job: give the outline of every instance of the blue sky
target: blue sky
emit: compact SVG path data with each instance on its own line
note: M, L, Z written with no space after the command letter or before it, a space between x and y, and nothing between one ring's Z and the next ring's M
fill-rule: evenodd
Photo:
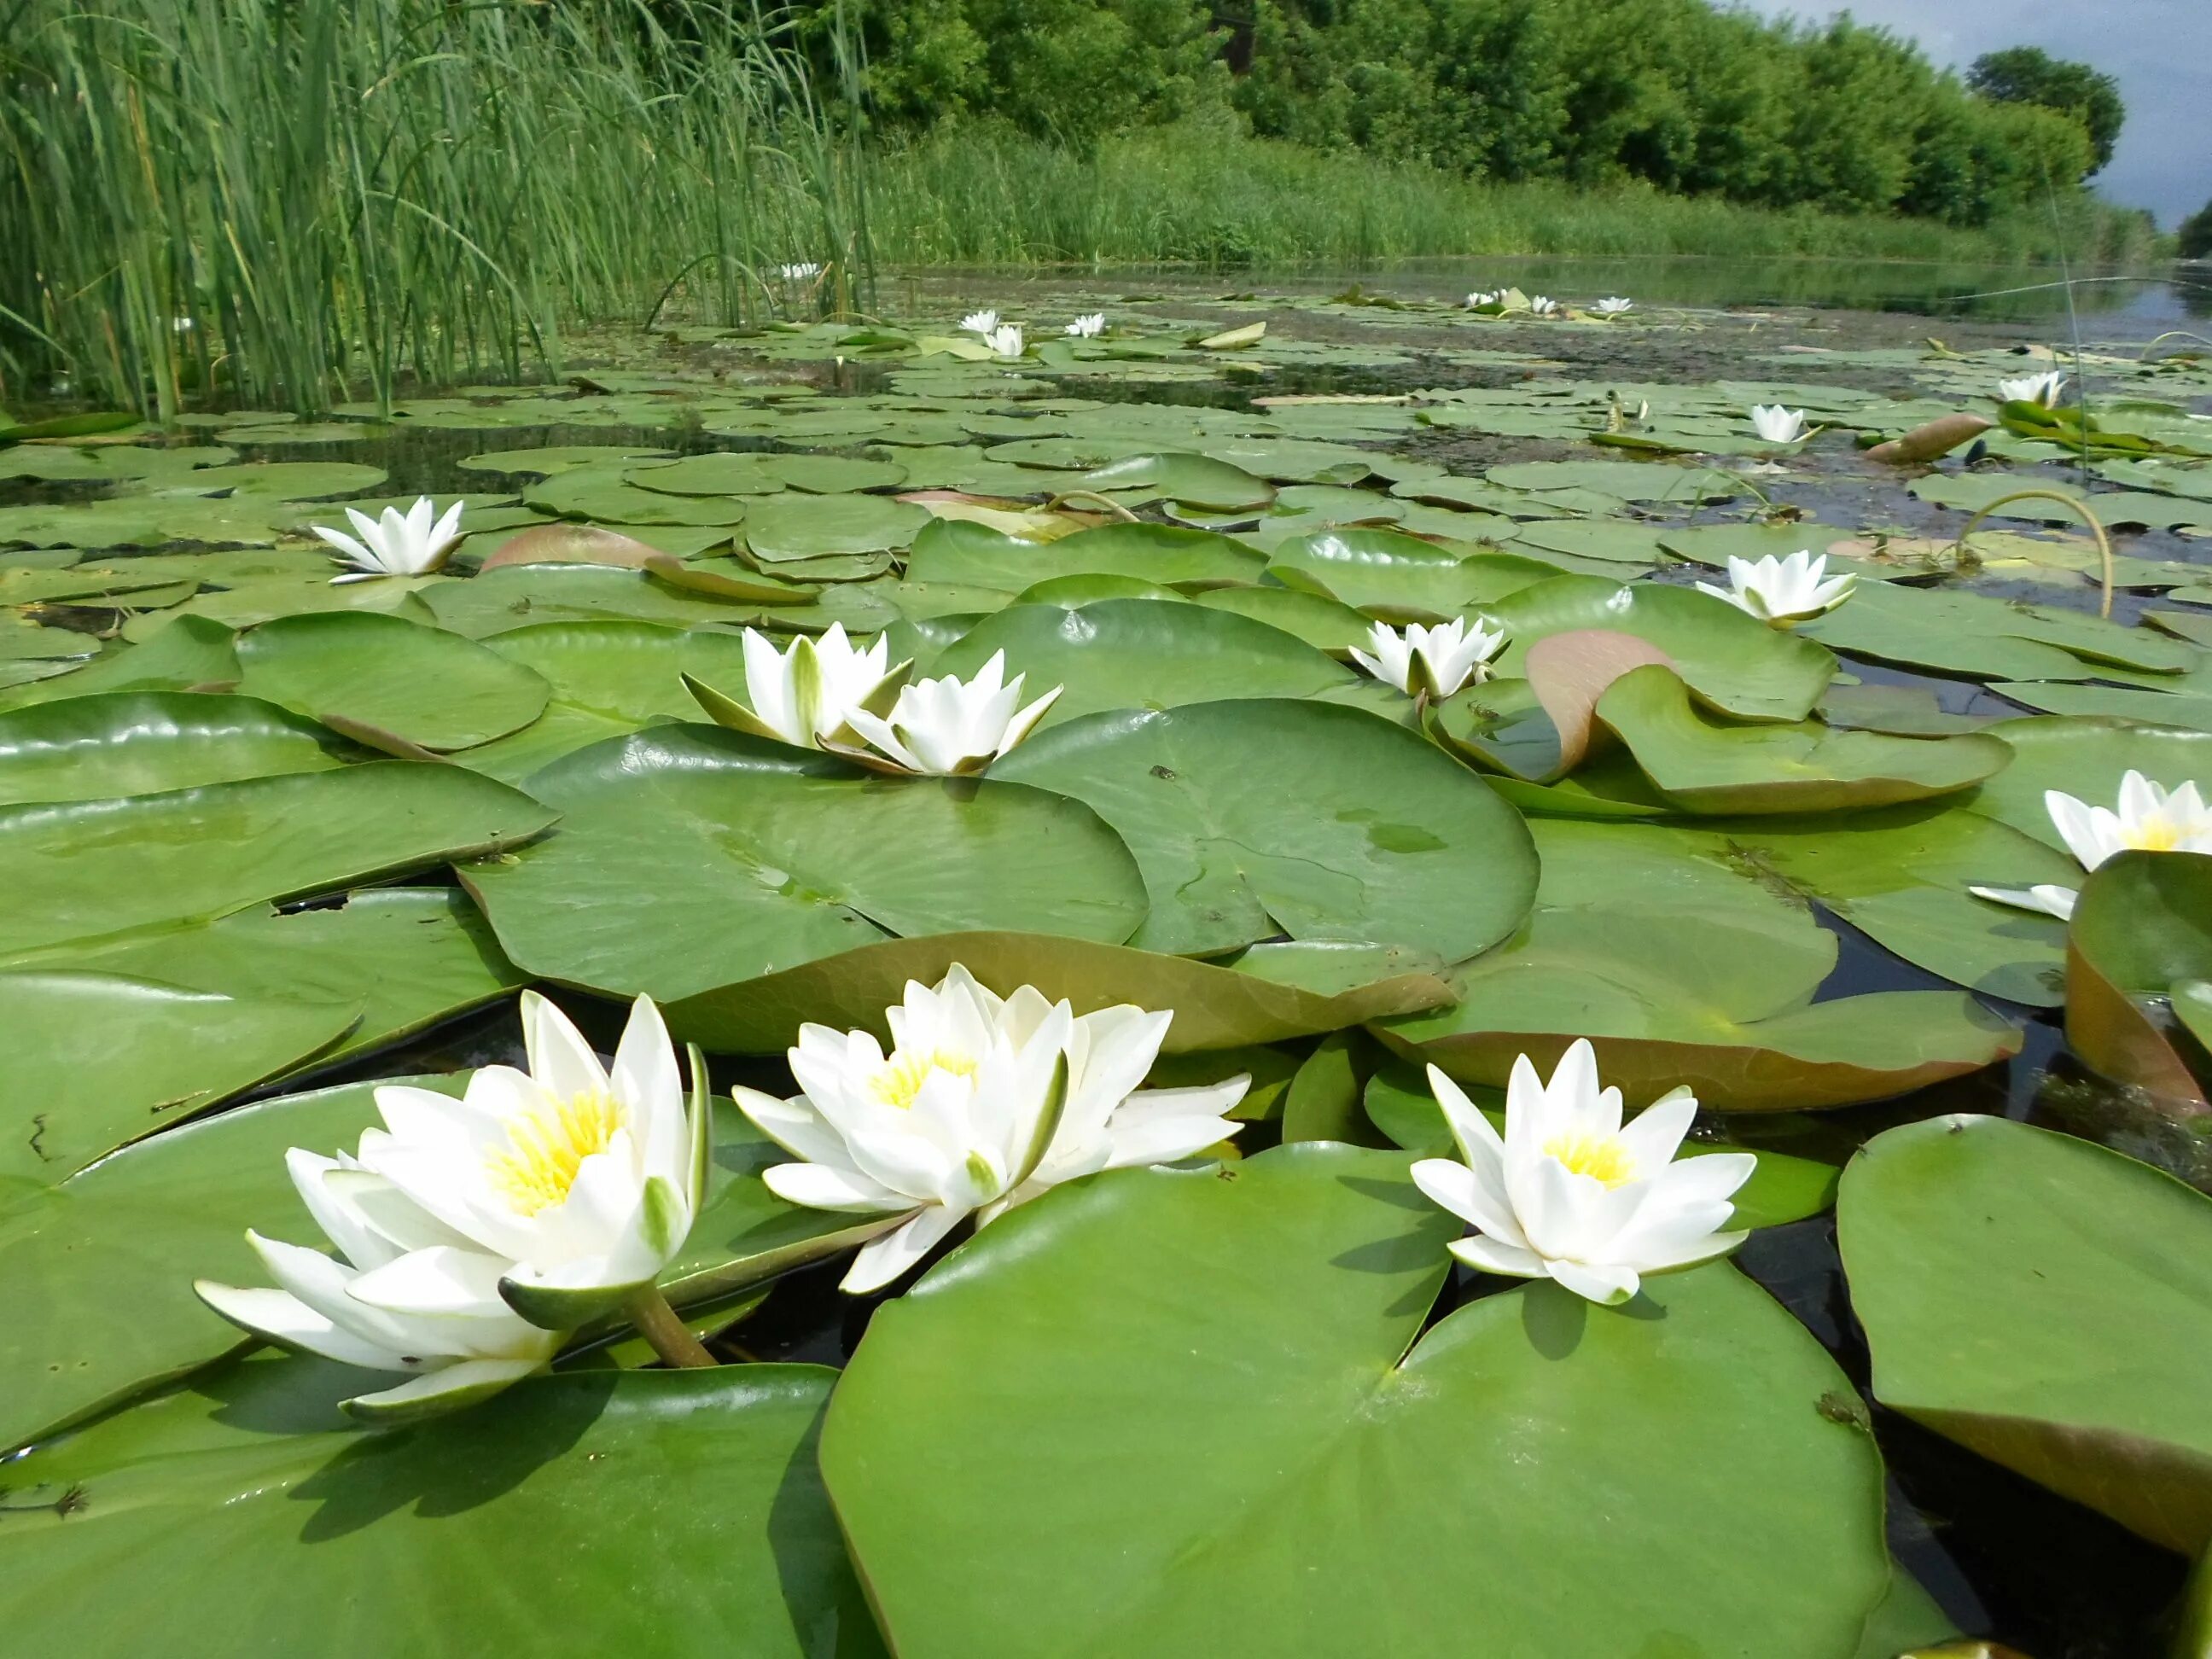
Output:
M2094 182L2106 194L2127 204L2151 208L2167 228L2212 198L2212 0L1860 0L1848 8L1856 19L1916 39L1935 61L1963 68L1982 52L2013 45L2035 45L2058 57L2086 61L2118 79L2129 114L2114 161ZM1841 8L1817 0L1743 0L1754 12L1821 18Z

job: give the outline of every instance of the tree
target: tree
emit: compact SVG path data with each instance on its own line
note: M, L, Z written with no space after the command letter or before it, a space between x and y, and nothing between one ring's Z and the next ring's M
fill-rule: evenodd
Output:
M1972 89L1992 101L2033 104L2067 114L2081 124L2089 138L2093 154L2092 174L2110 162L2126 116L2117 81L2087 64L2054 58L2039 48L2024 46L2008 49L1978 57L1966 76Z
M2180 224L2178 234L2179 256L2185 258L2202 258L2212 257L2212 201Z

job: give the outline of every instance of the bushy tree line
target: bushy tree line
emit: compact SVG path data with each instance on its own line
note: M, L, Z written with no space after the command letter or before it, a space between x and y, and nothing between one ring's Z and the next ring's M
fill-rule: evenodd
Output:
M1969 225L2074 184L2093 169L2100 152L2080 114L2017 98L1982 97L1898 37L1840 19L1822 25L1769 21L1692 0L843 0L866 44L878 118L910 126L967 116L990 117L1079 146L1108 134L1227 105L1258 135L1431 164L1468 177L1604 184L1641 179L1660 189L1763 204L1911 213ZM826 24L836 0L814 0Z

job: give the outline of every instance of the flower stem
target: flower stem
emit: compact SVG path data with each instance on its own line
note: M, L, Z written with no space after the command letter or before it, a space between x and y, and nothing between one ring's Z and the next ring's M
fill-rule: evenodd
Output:
M713 1368L719 1363L690 1333L657 1285L650 1283L624 1303L624 1313L665 1365L682 1368Z

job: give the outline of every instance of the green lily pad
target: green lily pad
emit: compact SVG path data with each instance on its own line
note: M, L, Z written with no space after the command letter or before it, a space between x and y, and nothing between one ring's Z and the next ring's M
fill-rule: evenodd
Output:
M1129 845L1143 871L1152 908L1129 943L1164 953L1212 955L1283 933L1297 939L1371 941L1410 945L1454 962L1488 949L1519 925L1535 889L1535 857L1519 816L1472 774L1412 732L1358 710L1300 700L1245 700L1096 714L1034 738L994 765L993 777L1029 783L1085 801Z
M1410 1653L1540 1653L1557 1649L1562 1607L1574 1607L1574 1644L1593 1653L1637 1652L1663 1630L1691 1652L1848 1653L1889 1579L1881 1539L1881 1462L1868 1436L1820 1408L1850 1386L1797 1323L1728 1265L1652 1281L1631 1309L1595 1309L1547 1284L1480 1299L1421 1334L1457 1228L1405 1179L1405 1156L1324 1145L1275 1149L1218 1174L1127 1170L1054 1193L992 1224L906 1296L881 1307L836 1393L821 1455L837 1514L890 1644L905 1656L1032 1655L1042 1628L1069 1655L1371 1652L1385 1608L1392 1649ZM988 1576L945 1571L944 1534L993 1562ZM943 1534L913 1526L925 1507Z
M354 1141L376 1118L368 1083L251 1103L138 1142L53 1186L39 1185L13 1207L0 1205L0 1443L12 1449L184 1374L240 1345L240 1332L202 1305L190 1286L195 1276L250 1284L261 1270L243 1235L248 1227L278 1238L311 1238L315 1228L285 1168L284 1152L294 1145L325 1152ZM457 1094L465 1079L411 1076L391 1080ZM107 1318L88 1324L82 1310L95 1305L109 1310Z
M556 474L528 488L523 496L527 506L554 517L583 520L601 524L696 526L735 526L746 519L747 505L724 496L700 497L668 494L628 481L623 470L582 468Z
M709 623L740 626L762 621L765 607L757 601L734 600L669 585L648 573L597 565L521 565L490 571L465 581L442 582L420 595L441 628L477 640L532 624L587 620L614 620L690 626Z
M625 996L643 991L668 1002L896 935L1012 927L1118 943L1143 919L1143 878L1121 842L1084 805L1025 786L986 781L867 778L830 758L707 726L652 728L568 757L529 780L532 793L563 814L559 834L513 857L476 865L464 872L512 959L532 973Z
M141 644L88 662L52 679L15 687L3 700L12 707L105 693L138 690L181 691L208 684L228 690L240 676L233 630L218 623L190 615L163 618L159 628Z
M360 1006L362 1019L343 1039L316 1056L317 1064L333 1064L392 1043L528 983L502 955L488 924L464 895L449 887L381 887L351 892L342 903L284 911L253 908L196 927L71 954L70 964L249 998L301 997Z
M460 750L504 735L535 720L546 707L550 690L536 672L459 635L383 614L336 612L290 617L271 622L243 635L237 642L242 690L310 716L353 735L364 735L364 728L434 751Z
M1973 810L1972 799L1902 805L1838 820L1756 819L1731 826L1731 838L1746 859L1822 903L1903 958L1969 989L2036 1006L2057 1006L2063 1000L2064 927L2056 920L1974 896L1966 890L1972 884L2022 890L2043 884L2076 886L2081 875L2076 861Z
M1279 544L1271 556L1267 573L1286 586L1321 595L1385 621L1435 623L1458 615L1471 605L1494 601L1556 575L1555 569L1539 562L1502 556L1465 556L1435 544L1393 530L1351 528L1316 533Z
M2212 1106L2212 1071L2193 1073L2172 1022L2191 1023L2181 1009L2183 988L2212 979L2212 854L2129 851L2116 855L2090 874L2081 888L2069 935L2066 1027L2069 1042L2083 1061L2110 1078L2145 1091L2176 1116L2189 1117Z
M598 620L535 624L490 636L489 647L538 673L552 689L546 712L532 725L459 757L462 764L514 784L565 754L658 722L697 720L699 705L683 684L686 672L715 686L744 683L742 637L734 633L680 629L647 623Z
M1354 684L1356 675L1296 636L1248 618L1189 604L1110 599L1072 611L1049 605L1014 605L983 620L938 657L931 673L972 676L999 650L1006 653L1006 674L1024 673L1035 695L1058 684L1065 690L1043 721L1047 726L1102 710L1170 707L1228 697L1313 696Z
M2142 629L2129 629L2075 613L2040 611L1970 593L1916 589L1898 584L1863 584L1847 604L1802 628L1806 636L1856 655L1948 672L2009 680L2082 680L2098 677L2098 664L2109 660L2178 673L2187 665L2189 647Z
M1263 557L1228 537L1205 531L1143 523L1119 524L1085 530L1044 544L1000 534L980 524L939 520L916 536L906 568L908 581L965 586L1019 594L1042 580L1073 575L1119 576L1192 592L1257 581L1267 566Z
M105 801L0 807L0 962L23 966L32 958L197 926L260 903L323 891L504 848L539 833L556 815L526 795L454 767L385 762Z
M1084 1012L1124 1003L1175 1012L1163 1049L1169 1054L1235 1049L1342 1030L1364 1021L1436 1006L1450 998L1437 959L1394 947L1363 945L1264 944L1212 963L1058 936L1004 933L964 933L887 940L686 998L665 1010L672 1031L719 1052L780 1053L794 1042L801 1024L811 1022L882 1031L884 1009L896 1005L908 980L935 983L957 963L1004 995L1027 983Z
M1593 490L1628 501L1664 501L1692 504L1748 494L1746 485L1730 475L1715 469L1680 466L1661 461L1578 460L1526 462L1490 467L1485 475L1491 483L1508 489L1528 491Z
M284 1651L312 1630L314 1650L334 1659L390 1654L398 1625L410 1654L451 1659L487 1651L639 1651L741 1659L799 1659L831 1650L864 1659L881 1653L815 1470L815 1429L836 1374L817 1366L775 1364L676 1372L587 1371L523 1381L494 1407L385 1437L349 1423L335 1402L362 1388L364 1374L321 1362L260 1357L221 1369L12 1466L12 1497L52 1509L12 1516L0 1547L11 1585L11 1631L35 1649L125 1651L173 1644L178 1630L218 1631L230 1652ZM377 1616L337 1616L371 1583L386 1602ZM487 1595L487 1585L528 1583L528 1594ZM671 1515L713 1516L710 1524L671 1526ZM242 1578L229 1568L248 1559L263 1569Z
M1742 719L1791 721L1804 720L1835 673L1835 659L1824 647L1788 632L1766 627L1730 605L1690 589L1646 582L1625 585L1598 577L1569 575L1534 584L1485 607L1490 617L1508 632L1508 645L1498 663L1503 672L1518 672L1530 644L1556 633L1591 629L1631 633L1664 651L1693 691L1717 708Z
M1962 994L1904 991L1812 1001L1836 960L1838 944L1802 905L1736 868L1731 842L1721 835L1668 827L1550 819L1531 823L1543 872L1528 927L1506 946L1460 967L1452 977L1460 999L1451 1008L1381 1024L1376 1031L1397 1051L1480 1085L1503 1085L1516 1059L1525 1052L1547 1069L1577 1036L1595 1045L1601 1075L1638 1105L1686 1084L1709 1109L1728 1111L1810 1109L1887 1097L1987 1066L2019 1048L2020 1033Z
M926 508L885 496L859 495L811 495L793 493L757 499L750 507L743 532L744 544L754 560L772 565L830 555L854 555L904 549L934 520Z
M641 464L649 460L674 461L672 452L623 446L548 446L541 447L485 452L462 459L455 464L464 470L505 474L532 474L546 477L587 467L616 466L626 472L638 471Z
M1838 1233L1854 1306L1872 1348L1874 1394L1886 1404L1985 1456L2105 1514L2163 1547L2193 1554L2212 1541L2212 1425L2203 1410L2203 1378L2212 1362L2212 1200L2148 1166L2102 1147L2002 1118L1954 1115L1899 1127L1871 1140L1844 1171Z
M1218 510L1265 508L1276 500L1275 487L1239 466L1201 454L1185 453L1132 454L1085 473L1075 487L1094 492L1134 491L1149 497L1164 497L1189 507Z
M107 973L42 970L0 974L0 1019L11 1035L1 1067L0 1176L55 1182L121 1144L178 1122L327 1047L357 1022L362 1005L275 995L240 996L198 991Z
M155 793L270 775L328 769L343 764L358 752L325 728L267 702L246 696L125 690L72 698L0 714L0 804L87 800Z
M1208 608L1231 612L1295 635L1317 649L1340 656L1355 647L1366 647L1371 636L1371 621L1364 614L1327 597L1283 587L1251 586L1211 589L1194 595L1196 602Z
M1712 719L1695 708L1683 680L1668 667L1655 665L1632 670L1613 683L1597 703L1596 717L1620 736L1653 783L1677 806L1698 814L1847 811L1966 790L2004 769L2013 756L1996 738L1976 734L1923 738L1832 729L1820 723L1736 725Z
M2060 851L2067 850L2049 815L2044 795L2055 789L2094 805L2112 805L2125 773L2133 769L2170 788L2195 779L2203 787L2212 786L2212 732L2148 727L2106 718L2051 716L2006 720L1984 727L1987 735L2005 742L2014 752L2012 764L1985 781L1969 804L1972 809Z
M359 495L386 482L388 474L380 468L359 463L325 461L264 461L178 471L169 468L137 481L132 487L142 493L168 495L223 495L237 501L277 502L307 501Z

